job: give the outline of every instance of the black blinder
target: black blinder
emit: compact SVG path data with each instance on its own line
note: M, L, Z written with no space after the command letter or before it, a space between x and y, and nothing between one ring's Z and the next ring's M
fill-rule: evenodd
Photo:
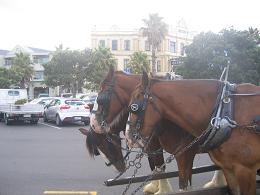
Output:
M104 93L99 95L98 94L97 101L98 105L104 105L109 104L109 98L110 100L109 95L108 93Z
M143 101L135 101L137 102L133 102L131 105L130 103L129 110L130 112L134 114L139 113L141 110L142 112L143 105Z

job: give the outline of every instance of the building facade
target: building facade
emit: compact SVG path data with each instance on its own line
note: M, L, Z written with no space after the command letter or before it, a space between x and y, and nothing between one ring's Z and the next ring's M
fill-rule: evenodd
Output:
M140 52L138 51L146 52L149 58L150 62L150 66L152 66L151 61L151 51L146 37L144 37L139 29L135 30L122 30L114 26L110 30L106 31L102 31L95 29L92 30L91 35L91 42L92 48L98 48L99 46L109 48L117 61L117 69L127 71L127 66L131 55L135 52ZM181 56L185 56L185 46L189 45L192 41L195 34L194 32L189 32L185 22L182 20L177 23L176 28L170 28L161 45L156 54L156 72L168 72L177 64L175 59Z
M10 68L13 64L13 60L16 55L14 54L18 53L22 53L21 52L26 54L29 55L32 65L34 69L34 73L31 82L29 83L28 90L28 95L30 99L34 99L34 98L38 97L38 95L43 93L48 94L51 96L55 96L55 90L46 86L44 83L44 68L42 65L49 62L51 58L51 53L53 52L46 50L37 48L21 46L17 45L18 46L15 46L13 50L9 51L5 51L4 53L5 54L0 56L0 66L7 68Z

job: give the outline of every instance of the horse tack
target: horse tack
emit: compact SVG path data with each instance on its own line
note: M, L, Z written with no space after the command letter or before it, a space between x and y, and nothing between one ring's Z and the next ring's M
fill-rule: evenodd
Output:
M220 98L217 98L217 103L219 111L219 117L217 113L216 112L216 116L213 116L210 123L209 133L207 135L205 139L201 145L201 149L204 151L208 151L216 148L222 144L224 142L230 137L232 128L236 127L237 123L233 120L233 111L234 113L233 107L234 101L232 97L230 97L230 93L235 92L235 85L228 82L225 82L222 88L222 92L220 92L224 95Z
M105 85L101 86L103 87L103 90L98 94L102 94L103 92L107 92L105 96L102 97L111 99L110 100L110 102L113 98L113 103L117 103L115 102L118 101L117 107L120 105L120 103L119 105L120 100L116 100L116 95L113 95L113 91L110 89L114 88L116 94L120 94L118 93L121 92L121 89L115 88L119 80L116 79L118 78L115 74L111 74L110 72L106 78L105 83L106 81ZM191 178L187 169L190 169L190 163L187 164L187 163L182 164L182 162L179 158L180 168L184 174L183 179L187 180L187 186L186 184L181 187L181 189L185 189L186 186L187 188L188 182L189 181L191 181ZM187 158L191 159L193 158L188 155L194 156L195 155L195 152L193 151L186 154L184 158L188 157ZM139 79L134 79L136 84L131 86L136 86L140 80L140 77L137 78ZM165 128L175 128L174 124L173 126L165 125L164 129ZM98 110L96 113L96 114L100 114L103 108L101 105L99 112ZM114 118L113 121L106 125L109 125L109 128L114 122ZM154 96L150 95L148 100L152 100ZM128 101L124 95L123 99L125 102ZM153 105L156 110L157 106L156 104L155 104L150 104ZM113 107L110 106L109 109L111 109L111 113L113 108ZM126 104L122 106L124 106L127 108L129 107ZM130 88L128 88L129 90L131 89L131 91L135 89ZM100 125L100 120L97 120L99 123ZM113 81L115 78L116 82ZM109 111L109 116L111 116L110 113ZM179 136L178 133L175 135ZM108 93L109 89L111 91ZM178 164L178 160L177 158L177 162ZM112 98L108 98L111 97L112 95ZM133 81L132 78L131 81ZM122 98L122 96L119 97ZM111 127L112 129L114 128L112 127ZM108 130L107 127L106 130ZM135 78L137 77L132 77ZM128 92L127 90L126 93Z
M103 107L101 115L102 117L102 121L103 127L107 122L105 120L109 111L109 106L108 108L110 102L111 96L114 94L116 97L118 101L121 104L122 108L125 104L121 99L120 97L114 89L115 82L115 78L113 75L112 82L109 82L109 84L107 84L109 88L100 93L97 98L97 103Z

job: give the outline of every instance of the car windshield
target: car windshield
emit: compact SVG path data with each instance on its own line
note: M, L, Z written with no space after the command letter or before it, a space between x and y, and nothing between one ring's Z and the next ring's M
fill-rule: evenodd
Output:
M31 103L38 103L39 101L39 99L33 99L33 100L29 102Z
M91 96L88 96L84 97L84 100L88 100L93 101L95 100L97 96L95 95Z
M75 100L67 100L66 99L65 104L70 105L74 105L79 106L80 105L84 105L84 102L83 101Z

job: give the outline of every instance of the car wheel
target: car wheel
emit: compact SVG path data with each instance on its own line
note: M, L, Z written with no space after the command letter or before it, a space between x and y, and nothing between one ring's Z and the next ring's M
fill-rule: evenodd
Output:
M48 120L45 112L43 116L43 121L46 122L48 122Z
M86 126L90 124L90 123L89 119L88 121L84 121L84 123Z
M56 117L56 125L58 126L62 126L62 122L58 114Z
M10 125L10 121L6 115L4 117L4 121L6 125Z
M34 120L31 120L30 123L33 124L37 124L38 123L38 119Z

